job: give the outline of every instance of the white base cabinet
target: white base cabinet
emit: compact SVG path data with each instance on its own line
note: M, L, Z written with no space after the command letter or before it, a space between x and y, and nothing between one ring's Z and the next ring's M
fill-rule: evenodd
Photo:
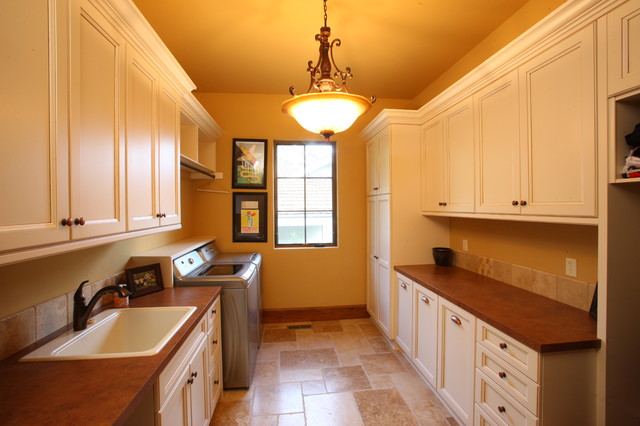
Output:
M399 274L396 274L397 292L397 332L395 341L405 354L410 355L412 351L413 312L413 305L412 298L413 286L412 281Z
M438 339L438 295L431 291L415 283L413 285L413 312L414 316L413 345L412 360L415 366L423 375L427 381L435 388L436 384L437 355Z

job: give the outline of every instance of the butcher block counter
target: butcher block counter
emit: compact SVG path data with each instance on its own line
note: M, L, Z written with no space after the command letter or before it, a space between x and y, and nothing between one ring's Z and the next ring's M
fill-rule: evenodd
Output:
M0 423L4 425L75 425L84 424L101 425L122 424L134 410L145 394L151 390L155 381L221 292L220 287L192 287L188 288L169 288L131 300L130 307L180 306L195 306L196 310L157 355L141 357L65 361L17 362L20 358L55 336L39 341L0 363Z
M586 312L570 306L487 277L456 267L448 267L432 265L395 266L396 271L469 312L490 325L541 353L582 349L599 348L601 343L596 334L596 321Z

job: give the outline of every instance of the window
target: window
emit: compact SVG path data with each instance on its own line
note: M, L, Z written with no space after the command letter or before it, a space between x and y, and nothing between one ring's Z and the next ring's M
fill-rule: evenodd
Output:
M337 242L335 154L335 142L288 142L276 141L274 153L275 157L275 243L277 247L313 247L336 246Z

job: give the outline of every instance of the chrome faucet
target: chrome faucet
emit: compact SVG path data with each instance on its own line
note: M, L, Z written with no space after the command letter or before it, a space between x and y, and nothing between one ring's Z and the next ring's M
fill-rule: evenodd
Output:
M122 297L129 296L130 292L125 288L114 285L104 287L98 290L93 296L87 305L85 305L85 296L83 292L83 286L89 281L83 281L79 286L74 295L73 324L73 329L77 331L85 329L87 326L87 322L93 308L102 295L109 293L117 293Z

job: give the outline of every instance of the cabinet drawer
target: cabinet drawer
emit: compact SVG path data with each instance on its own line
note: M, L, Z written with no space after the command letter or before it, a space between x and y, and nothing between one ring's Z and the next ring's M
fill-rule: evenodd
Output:
M501 426L490 417L492 416L487 415L478 404L475 404L474 411L474 419L473 426Z
M158 406L161 407L172 392L173 389L179 382L182 383L181 377L184 375L184 371L188 364L192 354L206 334L206 316L200 320L200 321L162 372L159 377L158 382Z
M490 379L478 369L476 369L475 402L485 412L493 418L495 422L502 425L517 426L538 426L538 418L521 405L513 398L508 395Z
M484 322L479 320L477 324L477 331L476 340L483 343L485 347L492 351L508 363L524 374L538 384L539 360L539 354L534 350L512 338Z
M481 371L517 401L534 414L538 416L538 408L539 386L530 379L495 354L481 343L477 343L476 352L476 368Z
M214 330L215 326L216 320L219 316L220 312L220 298L218 297L212 304L209 308L207 314L207 319L208 331Z

